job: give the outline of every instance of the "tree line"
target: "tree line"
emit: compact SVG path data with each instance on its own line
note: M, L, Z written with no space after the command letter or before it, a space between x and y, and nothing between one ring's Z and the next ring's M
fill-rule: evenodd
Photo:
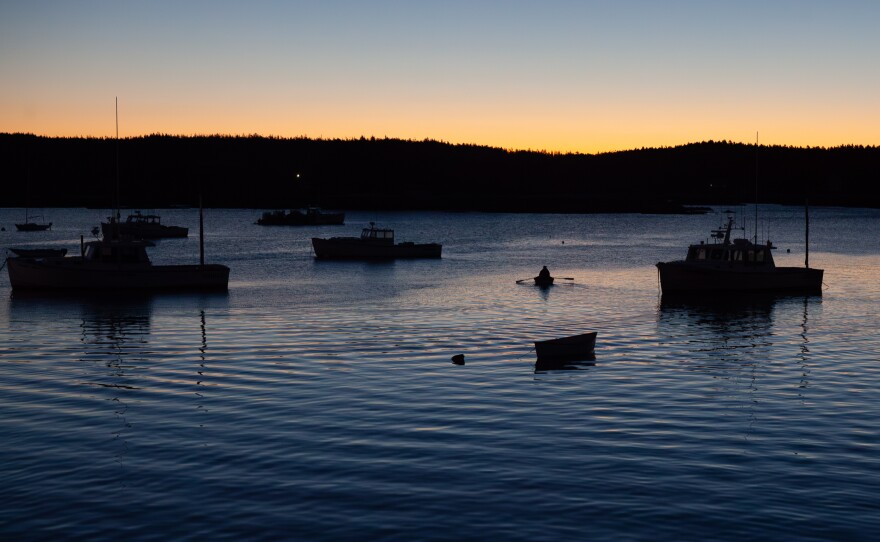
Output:
M499 211L514 212L689 212L684 206L762 202L825 205L880 207L880 192L875 188L880 174L880 147L852 145L828 148L807 148L710 141L660 148L646 148L598 154L556 153L514 150L430 140L418 141L389 138L326 139L249 136L187 136L153 135L129 138L62 138L0 133L0 206L115 208L118 194L121 207L159 208L175 205L196 205L200 196L208 207L253 208L282 208L315 205L338 209Z

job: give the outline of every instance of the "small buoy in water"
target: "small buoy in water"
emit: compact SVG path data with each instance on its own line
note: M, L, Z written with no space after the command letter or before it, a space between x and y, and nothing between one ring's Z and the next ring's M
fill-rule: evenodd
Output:
M459 365L464 365L465 363L464 355L462 354L458 354L453 356L452 357L451 359L454 364Z
M6 231L5 228L6 227L0 227L0 231Z
M790 249L787 249L787 253L790 253Z

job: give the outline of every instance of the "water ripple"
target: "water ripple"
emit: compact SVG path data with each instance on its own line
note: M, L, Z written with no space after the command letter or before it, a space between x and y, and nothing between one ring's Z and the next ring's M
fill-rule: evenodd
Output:
M166 296L108 301L11 298L0 317L0 539L383 540L680 540L684 539L867 540L880 524L874 511L880 470L875 424L880 415L880 340L876 338L879 258L850 246L844 254L818 252L830 288L822 298L791 298L720 305L671 302L658 296L654 263L694 232L694 218L392 214L400 232L431 221L453 241L442 261L368 265L312 262L304 229L276 235L255 226L240 230L248 211L222 212L220 236L235 254L233 287L227 296ZM594 361L548 368L535 365L534 340L599 330ZM577 279L546 292L514 281L531 275L547 257L557 274ZM186 259L190 240L156 247L165 260ZM557 224L565 245L536 234L544 224ZM783 225L778 242L795 237ZM454 354L465 354L464 366L451 363ZM877 221L862 217L864 227L877 229Z

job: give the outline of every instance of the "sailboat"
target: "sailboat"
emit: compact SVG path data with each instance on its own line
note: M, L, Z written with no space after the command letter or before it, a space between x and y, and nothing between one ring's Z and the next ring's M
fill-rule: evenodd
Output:
M16 223L15 226L18 231L26 232L41 231L45 231L51 229L52 223L30 222L31 218L39 218L43 220L43 215L30 215L30 209L26 206L25 213L25 219L24 223ZM26 189L29 190L29 177ZM26 198L29 198L29 194L26 194Z
M51 229L52 223L44 223L30 222L30 218L37 218L37 216L31 216L28 209L26 209L25 218L25 223L16 223L15 226L18 231L28 232L39 231L45 231ZM38 217L42 219L42 216Z
M734 222L733 216L729 216L727 224L712 232L712 242L702 242L690 245L685 260L657 263L662 294L701 294L710 292L781 294L813 294L820 295L824 270L809 267L809 207L805 204L806 252L804 267L776 267L771 250L775 248L769 240L766 244L759 244L757 238L757 196L755 210L755 239L731 239Z
M120 290L143 291L174 290L228 290L229 268L221 264L205 264L203 214L200 201L199 221L200 225L200 263L196 265L153 265L147 253L147 248L155 245L151 242L121 235L117 230L99 240L84 242L82 236L79 256L20 256L7 258L7 268L13 291L30 290L57 291L109 291ZM117 150L117 210L118 206L118 154ZM117 112L117 146L118 142L118 116Z

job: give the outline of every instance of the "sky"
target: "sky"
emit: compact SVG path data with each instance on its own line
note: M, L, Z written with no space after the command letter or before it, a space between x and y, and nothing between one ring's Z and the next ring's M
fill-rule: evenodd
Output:
M51 136L114 136L117 98L120 138L158 133L182 135L215 134L326 138L388 137L558 152L593 153L717 140L760 143L799 146L880 145L880 1L872 0L670 0L492 1L470 0L283 0L148 0L0 0L0 132L20 132Z

